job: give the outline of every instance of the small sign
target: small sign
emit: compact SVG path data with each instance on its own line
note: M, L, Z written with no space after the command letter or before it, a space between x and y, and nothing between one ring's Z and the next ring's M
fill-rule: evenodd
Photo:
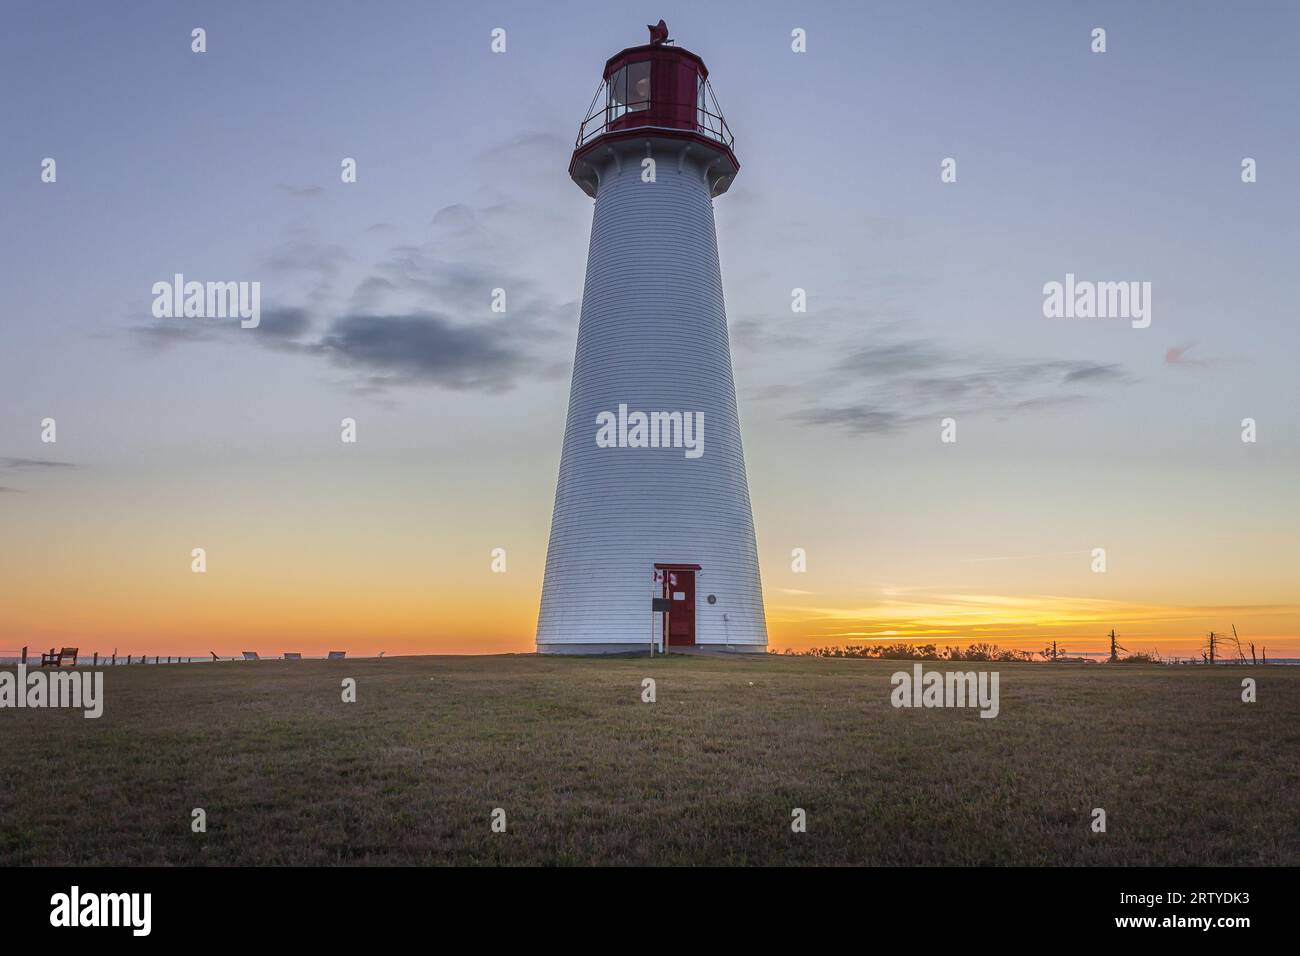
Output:
M669 612L672 608L672 601L665 598L652 598L652 612Z
M684 601L686 598L685 592L673 592L672 599L676 601Z

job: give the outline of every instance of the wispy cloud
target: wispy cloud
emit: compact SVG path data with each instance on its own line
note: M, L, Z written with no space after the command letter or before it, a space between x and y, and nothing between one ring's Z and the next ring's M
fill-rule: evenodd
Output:
M580 308L575 298L556 297L552 250L556 235L571 235L587 214L552 173L573 148L565 135L539 130L520 130L475 158L482 182L467 199L441 206L428 221L405 224L417 233L403 236L399 221L376 221L344 238L330 234L328 226L298 221L281 241L256 258L249 276L262 282L263 299L260 326L250 329L216 319L146 320L129 330L137 341L159 352L177 344L266 348L347 371L339 386L373 395L396 386L433 387L493 394L508 391L526 380L549 380L565 375L572 357L572 336ZM322 186L279 183L275 192L291 199L317 199L328 193ZM546 188L520 187L520 171L534 170ZM504 290L507 311L493 311L496 290ZM391 242L382 252L374 243Z
M71 462L42 459L36 459L21 457L1 457L0 462L0 468L17 470L36 469L48 469L75 468L80 466Z
M147 347L161 349L176 345L206 342L238 342L277 348L301 338L310 332L313 324L309 313L303 308L277 308L262 310L258 327L243 329L238 321L226 320L176 318L156 321L131 327L130 334L141 344Z
M47 459L8 456L0 458L0 472L10 472L15 478L19 473L40 474L50 474L66 470L72 470L80 467L77 463ZM26 489L6 485L0 487L0 494L19 494L26 493Z
M278 194L298 199L316 199L322 197L326 191L321 187L313 185L304 187L297 187L282 183L275 186L275 190Z
M312 306L264 308L258 328L244 329L236 322L190 319L154 321L132 328L137 340L156 349L182 344L211 343L265 348L322 360L353 374L343 387L371 395L398 386L430 386L491 394L506 392L528 379L555 379L567 371L572 339L565 333L577 319L578 303L555 300L534 280L501 265L501 243L517 232L513 224L531 215L526 206L499 201L484 207L461 204L445 207L434 217L434 235L419 242L393 245L353 282L349 295L314 294ZM288 275L303 273L326 281L315 289L321 294L353 258L348 250L302 229L262 259L263 268ZM505 290L506 313L492 311L494 289Z
M770 326L760 320L752 318L743 318L732 321L730 325L730 340L733 348L749 351L761 351L775 349L805 348L815 341L809 336L794 333L774 331Z
M1093 400L1100 394L1087 390L1101 385L1123 385L1133 380L1120 364L1081 359L1011 360L989 355L959 353L938 340L915 338L840 349L827 368L816 374L818 400L790 413L792 419L807 425L830 427L858 435L891 433L917 422L934 420L936 415L1030 412L1075 405Z

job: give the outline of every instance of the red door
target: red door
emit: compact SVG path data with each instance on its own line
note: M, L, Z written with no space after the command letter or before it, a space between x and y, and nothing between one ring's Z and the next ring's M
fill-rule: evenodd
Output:
M695 569L675 568L666 570L665 577L664 596L671 600L672 606L668 616L668 646L695 646Z

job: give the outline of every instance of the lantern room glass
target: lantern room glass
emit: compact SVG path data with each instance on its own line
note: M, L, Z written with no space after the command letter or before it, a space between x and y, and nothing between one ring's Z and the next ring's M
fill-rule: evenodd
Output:
M640 61L625 65L616 71L608 83L608 122L613 122L629 112L649 109L651 97L651 61Z

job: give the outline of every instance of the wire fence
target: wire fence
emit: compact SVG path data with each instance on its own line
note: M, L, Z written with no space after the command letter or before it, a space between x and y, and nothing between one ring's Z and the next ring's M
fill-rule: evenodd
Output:
M62 648L35 649L36 648L0 649L0 666L12 666L23 663L29 666L68 666L89 667L219 663L255 663L273 661L290 662L344 660L380 660L385 654L347 656L347 652L336 651L323 655L306 655L286 652L278 656L264 656L254 652L226 656L211 654L200 656L166 655L103 654L96 651L81 653L79 648L75 660L58 660ZM876 657L867 655L824 653L818 656L830 659L924 660L918 657ZM1162 656L1158 663L1177 665L1201 665L1207 662L1195 657ZM1108 652L1069 652L1069 659L1088 658L1103 663ZM1214 661L1212 666L1252 666L1252 661L1226 658ZM1271 658L1258 664L1300 665L1300 658ZM785 656L776 651L771 651L774 655ZM795 656L807 656L808 652ZM1042 652L1023 652L1038 654Z
M113 653L105 654L95 651L84 653L78 648L76 654L62 655L63 648L57 647L42 649L26 647L15 649L0 649L0 666L23 664L30 666L85 666L89 667L211 663L283 661L319 661L348 659L345 651L336 651L320 656L315 656L286 652L279 656L264 656L256 652L244 652L239 655L224 656L211 653L201 656L149 654L145 655ZM373 658L355 657L350 659L376 659L384 657L382 652Z

